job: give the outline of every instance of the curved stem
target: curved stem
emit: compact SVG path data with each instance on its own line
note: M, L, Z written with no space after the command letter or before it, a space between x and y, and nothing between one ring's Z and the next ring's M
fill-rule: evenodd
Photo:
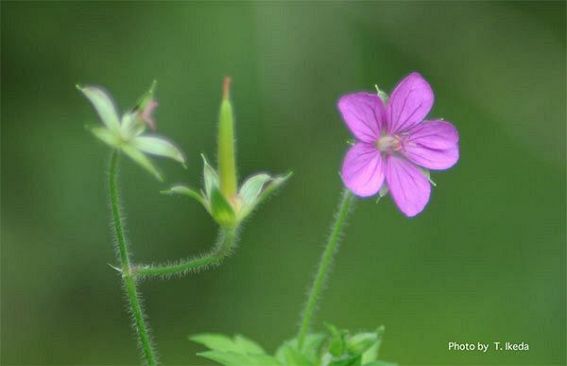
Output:
M303 346L312 321L313 316L320 298L323 287L328 275L333 258L337 251L339 240L342 234L345 222L350 210L354 197L351 192L345 189L336 213L334 222L317 270L316 275L308 294L308 298L305 307L303 311L301 323L298 335L298 348L301 350Z
M123 285L128 299L129 305L135 328L143 354L145 361L149 366L153 366L157 365L157 359L153 348L138 292L135 280L132 274L126 236L124 230L124 225L120 210L120 200L117 181L118 171L118 151L114 151L111 158L109 174L109 185L111 205L114 229L118 251L118 258L120 262L122 273Z
M136 278L157 277L162 277L166 278L177 275L181 276L188 273L193 273L211 267L220 265L225 257L230 255L237 241L238 236L236 229L220 229L217 242L212 250L208 253L204 255L192 258L171 264L151 265L137 265L132 268L132 273Z

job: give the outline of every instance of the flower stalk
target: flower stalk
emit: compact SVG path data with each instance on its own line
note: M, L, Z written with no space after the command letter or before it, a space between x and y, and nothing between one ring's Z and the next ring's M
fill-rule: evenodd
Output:
M237 242L238 234L236 229L220 229L219 236L216 244L210 252L204 255L195 257L175 263L171 264L137 266L132 269L132 273L135 278L140 278L157 277L168 278L174 276L180 276L185 274L198 272L202 270L220 265L224 259L231 254Z
M117 256L120 263L121 270L124 289L128 300L130 311L133 321L133 326L136 331L145 362L149 366L153 366L157 365L157 359L149 333L149 328L146 322L140 299L140 295L138 291L136 281L132 274L129 252L124 227L124 222L121 215L120 200L118 189L118 165L119 153L116 149L112 154L109 172L109 184L111 207L115 238L118 251Z
M302 318L297 338L298 342L298 348L300 352L304 344L312 322L313 317L325 283L328 277L333 259L338 250L338 245L343 232L346 220L351 210L352 205L354 201L354 196L349 190L345 189L342 194L340 202L335 215L335 220L332 226L330 235L326 244L321 258L318 267L314 280L309 291L306 304L302 314Z

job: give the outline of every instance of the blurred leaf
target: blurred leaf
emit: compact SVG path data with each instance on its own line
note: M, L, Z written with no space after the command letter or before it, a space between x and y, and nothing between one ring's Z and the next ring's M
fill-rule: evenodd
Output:
M361 358L362 359L361 355L355 355L345 354L339 358L335 358L331 360L328 364L328 366L361 366L362 364Z
M340 330L335 326L331 324L325 324L330 334L330 340L328 348L329 353L334 356L339 356L343 354L346 350L346 341L345 343L346 332Z
M215 350L245 354L265 354L264 350L255 342L240 335L235 336L234 339L221 334L211 334L207 333L205 334L201 334L190 337L192 341L203 345L213 350Z
M384 361L377 360L379 361L371 361L373 362L363 364L363 366L398 366L398 364L397 363L393 363Z
M276 352L276 357L282 364L287 366L302 365L307 361L307 365L320 365L321 349L324 342L327 337L323 334L310 334L306 337L302 352L299 354L296 338L286 341L280 346Z
M362 353L362 364L377 360L384 330L384 326L380 326L375 332L364 332L356 334L350 337L348 341L348 347L351 352L356 353Z
M241 335L236 335L235 338L235 343L238 347L240 349L244 351L249 354L265 354L265 352L260 345L259 345L255 342L249 339L248 339Z
M376 332L363 332L363 333L359 333L352 336L348 339L347 343L347 347L350 352L354 353L363 354L369 350L373 347L378 345L379 341L379 338Z
M287 343L278 349L276 357L279 362L286 366L315 366L316 364L308 359L307 356L299 351L296 346Z
M236 350L235 343L230 337L220 334L216 334L206 333L192 336L190 338L191 341L201 344L213 350L230 351Z
M281 366L276 359L266 354L262 348L255 342L240 335L237 335L233 338L220 334L200 334L189 338L195 342L201 344L212 350L198 353L199 356L210 359L226 366Z
M200 356L215 361L223 365L230 366L282 366L277 360L270 356L263 354L245 354L233 352L226 352L215 350L197 353Z

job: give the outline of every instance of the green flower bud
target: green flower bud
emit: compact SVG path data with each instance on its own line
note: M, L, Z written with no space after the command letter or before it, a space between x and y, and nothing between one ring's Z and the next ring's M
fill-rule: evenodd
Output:
M227 200L231 201L234 200L237 192L237 176L235 156L235 145L233 109L229 98L230 78L226 77L224 81L223 90L223 100L221 104L218 134L218 166L219 172L220 190Z

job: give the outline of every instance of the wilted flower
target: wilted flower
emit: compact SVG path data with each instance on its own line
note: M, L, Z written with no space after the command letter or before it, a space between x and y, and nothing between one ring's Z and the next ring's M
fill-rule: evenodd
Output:
M341 176L346 187L358 196L367 197L390 191L396 204L404 214L411 217L421 212L429 200L431 188L428 169L435 170L443 170L452 167L459 159L458 132L452 124L443 120L424 120L434 103L434 95L429 83L419 74L414 72L402 80L396 87L387 101L375 94L363 92L349 94L339 98L338 107L346 124L356 139L354 146L347 152L343 164Z
M159 136L144 134L147 125L155 130L155 122L152 116L152 112L157 106L154 96L155 81L149 91L142 96L135 107L127 112L120 118L109 95L100 88L93 86L77 87L89 100L95 108L104 126L100 127L90 127L91 132L98 138L112 147L122 151L158 179L162 180L161 175L146 154L148 154L170 158L184 164L185 159L181 151L169 141Z

